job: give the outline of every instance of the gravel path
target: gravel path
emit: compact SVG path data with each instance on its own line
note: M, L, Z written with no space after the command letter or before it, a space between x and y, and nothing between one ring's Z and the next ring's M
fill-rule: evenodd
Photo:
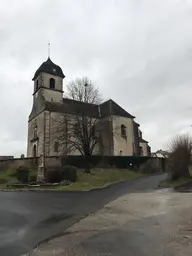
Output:
M109 256L117 255L126 256L188 256L192 255L192 193L176 193L166 190L156 190L156 191L145 193L136 193L128 194L106 205L104 208L82 220L71 227L61 236L42 244L32 252L31 256L50 256L54 255L61 256L78 256L82 255L87 256L98 256L96 255Z

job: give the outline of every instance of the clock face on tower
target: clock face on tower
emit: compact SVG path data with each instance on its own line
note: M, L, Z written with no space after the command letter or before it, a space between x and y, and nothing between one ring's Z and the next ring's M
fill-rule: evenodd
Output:
M51 69L54 71L52 72L56 72L56 69L55 68Z

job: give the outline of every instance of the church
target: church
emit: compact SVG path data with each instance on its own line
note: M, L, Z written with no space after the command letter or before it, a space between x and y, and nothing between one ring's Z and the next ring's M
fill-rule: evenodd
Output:
M58 140L58 137L54 131L56 125L53 120L66 114L75 115L80 107L87 111L86 112L88 116L92 115L99 122L105 122L110 120L110 130L104 131L103 136L103 143L95 147L93 154L96 155L121 156L146 156L150 155L150 148L147 141L143 139L142 133L140 129L140 125L135 121L135 117L129 113L115 102L111 99L98 105L89 105L89 103L80 102L64 97L63 82L65 76L61 68L57 65L48 57L46 61L42 63L35 73L33 79L34 86L33 93L33 103L32 110L29 116L28 125L28 134L27 157L38 157L42 155L47 156L62 156L64 151L65 144ZM76 155L81 155L78 150L75 150L69 154ZM114 135L114 130L116 131Z

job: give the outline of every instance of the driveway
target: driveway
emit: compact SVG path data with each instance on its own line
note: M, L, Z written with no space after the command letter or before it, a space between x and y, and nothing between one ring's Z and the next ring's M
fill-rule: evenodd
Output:
M158 175L130 181L127 181L116 184L100 190L96 190L89 192L9 192L0 192L0 198L1 202L0 207L0 255L5 256L3 255L9 256L10 255L19 256L28 252L40 242L53 236L65 230L90 214L101 209L110 202L128 193L140 193L147 196L152 190L152 194L157 189L159 181L165 178L165 175Z

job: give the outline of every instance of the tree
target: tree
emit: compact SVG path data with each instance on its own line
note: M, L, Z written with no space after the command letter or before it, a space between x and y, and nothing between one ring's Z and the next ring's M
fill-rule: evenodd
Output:
M90 171L90 157L93 153L99 143L101 144L101 133L102 131L101 124L104 129L103 123L99 121L100 110L98 105L101 101L99 90L92 83L88 78L78 78L70 83L67 87L68 97L74 103L69 106L66 105L66 113L56 121L57 132L58 136L58 140L64 145L65 145L64 149L65 155L69 154L70 152L77 151L83 156L85 157L85 161L86 165L85 168L87 173L91 172Z
M191 160L192 148L192 141L191 137L188 136L190 135L179 135L172 139L170 146L170 160L172 168L173 173L172 174L172 179L179 179L180 177L184 177L188 178L190 176L189 169L189 165Z

